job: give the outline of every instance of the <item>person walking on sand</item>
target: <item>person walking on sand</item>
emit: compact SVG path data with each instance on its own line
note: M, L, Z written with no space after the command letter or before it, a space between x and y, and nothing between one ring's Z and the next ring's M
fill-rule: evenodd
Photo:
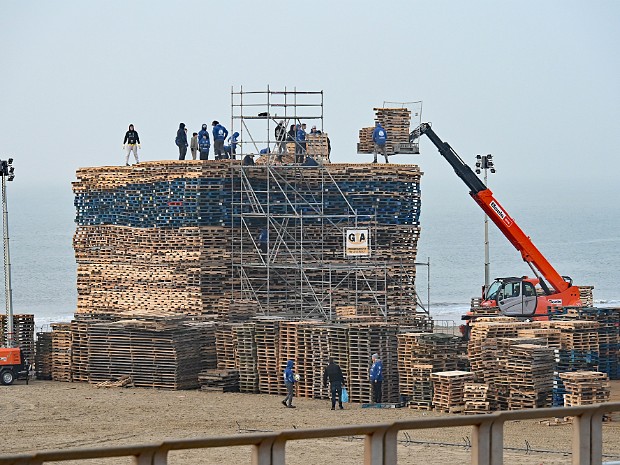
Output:
M228 136L228 132L225 127L220 124L216 119L212 123L213 129L214 153L215 159L221 159L225 153L224 146L224 142Z
M184 123L180 123L179 128L177 132L175 142L179 149L179 160L185 160L185 156L187 151L188 144L187 140L187 136Z
M372 399L374 403L382 403L382 395L381 391L383 378L382 370L383 372L382 362L379 357L376 353L372 355L372 364L369 375L372 387Z
M342 371L339 365L335 362L333 358L329 358L327 367L325 368L323 376L323 383L324 387L327 387L327 381L329 380L331 391L331 410L335 410L336 401L338 400L339 405L339 409L343 409L342 396L342 386L344 383L344 379Z
M386 148L386 144L388 136L387 131L382 127L380 122L376 122L376 126L374 130L372 135L372 139L374 143L374 159L373 163L377 163L377 155L380 151L384 155L386 163L389 163Z
M190 143L190 147L191 155L193 160L196 160L197 152L199 151L198 134L199 133L194 132L191 139Z
M296 381L295 375L293 370L294 362L293 360L289 360L283 373L285 385L287 390L287 396L282 402L283 405L288 408L297 408L292 405L292 400L294 396L294 385Z
M133 124L129 124L128 130L125 135L123 143L123 147L126 151L126 162L125 166L129 166L129 157L131 152L133 151L134 156L136 164L140 163L139 162L138 153L137 151L140 146L140 141L138 133L135 130Z

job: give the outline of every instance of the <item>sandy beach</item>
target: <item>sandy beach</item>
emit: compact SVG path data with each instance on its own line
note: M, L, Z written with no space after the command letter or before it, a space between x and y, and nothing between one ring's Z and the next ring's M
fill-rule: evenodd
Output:
M34 381L27 385L20 381L13 385L0 387L0 408L5 419L3 439L0 454L12 454L43 450L151 443L168 439L192 438L243 434L256 431L278 431L295 428L315 428L339 425L381 423L442 414L406 409L363 409L357 404L347 404L344 411L331 411L329 401L295 398L296 409L285 409L279 396L193 391L163 391L133 388L97 388L90 384ZM562 453L570 450L571 424L550 426L544 421L509 422L505 428L505 447L541 450L558 452L505 451L505 462L513 464L553 464L570 463L570 456ZM469 451L465 444L471 436L470 427L409 432L410 443L399 446L399 463L468 463ZM337 462L342 465L361 463L363 454L363 441L359 438L337 438L330 440L308 440L287 444L287 462L294 465ZM250 446L237 448L174 452L170 454L170 464L200 463L250 463ZM604 423L604 451L607 460L620 459L620 422ZM113 460L92 460L88 464L132 463L129 458ZM613 382L612 400L620 399L620 382Z

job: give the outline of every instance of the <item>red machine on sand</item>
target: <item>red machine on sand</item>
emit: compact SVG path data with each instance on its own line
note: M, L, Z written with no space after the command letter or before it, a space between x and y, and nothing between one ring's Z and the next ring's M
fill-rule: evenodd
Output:
M0 382L4 385L8 385L12 384L14 380L20 378L28 380L28 371L29 367L21 348L8 348L0 347Z
M410 134L410 143L425 134L438 149L440 153L450 164L456 173L470 189L470 194L477 203L515 248L520 252L523 259L531 268L536 278L522 277L497 278L491 285L483 297L482 306L498 306L502 315L528 318L538 320L547 320L555 307L581 306L579 288L573 285L571 278L559 274L494 197L493 194L451 147L448 143L442 141L432 129L429 123L423 123ZM471 319L472 315L468 314L463 319ZM541 293L537 292L537 285L542 289Z

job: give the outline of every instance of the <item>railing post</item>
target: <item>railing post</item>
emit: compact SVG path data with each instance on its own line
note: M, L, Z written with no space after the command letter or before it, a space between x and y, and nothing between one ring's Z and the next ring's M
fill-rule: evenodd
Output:
M591 430L592 412L585 412L580 415L573 416L572 459L572 465L591 465L591 440L592 442Z
M365 436L364 457L364 465L384 465L384 441L387 428L378 428L373 432Z
M474 465L490 465L491 449L491 432L492 420L482 420L480 424L473 425L472 443L471 464Z
M590 460L591 465L597 465L602 463L602 448L603 424L602 426L603 418L603 411L597 410L591 417L591 453Z
M133 463L135 465L152 465L153 461L154 452L152 450L148 449L138 455L134 456Z
M285 465L286 460L285 455L286 441L278 439L274 442L272 446L272 451L271 458L272 460L271 465Z
M398 436L399 430L395 427L387 430L385 434L384 441L384 464L395 465L397 464L398 452Z
M252 459L251 461L252 465L272 465L272 446L274 442L274 438L263 439L259 444L254 445L252 448Z
M504 421L501 417L496 419L492 422L490 434L491 435L490 464L493 465L503 465L503 441L504 425Z

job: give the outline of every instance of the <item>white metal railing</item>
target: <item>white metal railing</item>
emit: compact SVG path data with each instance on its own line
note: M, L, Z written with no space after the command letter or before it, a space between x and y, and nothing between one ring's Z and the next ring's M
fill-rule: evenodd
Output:
M398 432L405 430L473 426L471 457L471 465L503 465L503 430L505 421L573 416L572 461L574 465L602 465L602 421L604 413L620 411L620 402L574 407L534 409L467 416L445 416L433 418L421 418L384 424L346 426L303 430L291 430L269 433L259 433L224 437L165 441L160 443L129 446L49 451L7 456L0 456L0 465L38 465L52 461L84 460L97 458L134 457L135 465L168 465L168 452L179 450L242 446L252 445L251 465L286 465L285 446L290 441L364 435L364 465L397 465Z

